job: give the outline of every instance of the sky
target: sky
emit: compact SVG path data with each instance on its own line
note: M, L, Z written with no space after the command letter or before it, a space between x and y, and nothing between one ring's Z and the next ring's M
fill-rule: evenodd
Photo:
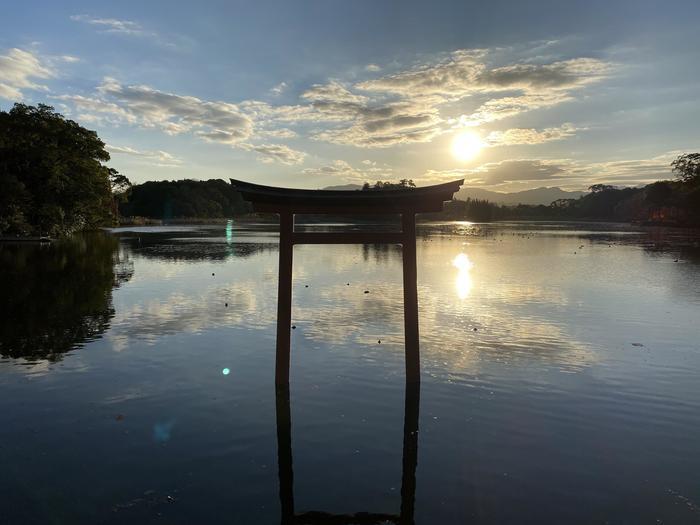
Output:
M668 165L678 154L700 150L700 3L696 1L530 1L514 0L422 2L377 0L250 2L70 2L1 1L0 110L9 110L15 102L44 103L99 134L112 155L109 164L137 183L152 180L233 178L286 187L315 188L380 180L413 179L419 186L464 178L466 185L513 192L548 185L576 191L598 183L633 186L672 176Z

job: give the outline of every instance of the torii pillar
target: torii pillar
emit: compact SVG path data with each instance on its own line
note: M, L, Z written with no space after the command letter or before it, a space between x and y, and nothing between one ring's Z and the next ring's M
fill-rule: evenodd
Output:
M351 244L380 243L401 244L403 248L403 278L406 382L418 383L420 379L415 217L416 213L442 211L444 201L449 201L462 184L463 180L427 187L360 191L307 190L281 188L258 185L231 179L232 185L241 193L244 200L251 202L255 211L277 213L280 217L279 274L275 382L279 385L289 384L293 248L294 244ZM400 214L402 227L401 232L296 232L294 228L294 214L359 215Z

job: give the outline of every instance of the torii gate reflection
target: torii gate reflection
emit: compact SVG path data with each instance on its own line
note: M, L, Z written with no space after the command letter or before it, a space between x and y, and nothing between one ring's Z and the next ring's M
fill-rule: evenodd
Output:
M400 525L414 525L414 507L416 484L416 469L417 465L420 383L407 382L405 393L405 411L404 420L401 501L400 514L391 514L360 512L353 514L333 514L317 511L309 511L295 515L293 485L293 470L291 432L291 413L289 387L285 385L276 385L276 407L279 481L280 485L281 525L325 525L394 523Z

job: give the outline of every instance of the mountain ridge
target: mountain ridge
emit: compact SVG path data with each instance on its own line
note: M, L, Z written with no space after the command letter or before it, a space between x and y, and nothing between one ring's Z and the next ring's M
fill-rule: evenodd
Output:
M567 191L557 187L542 187L514 192L500 192L474 187L463 187L455 194L455 198L462 200L466 200L467 198L485 200L496 204L515 205L519 204L532 205L548 205L552 202L559 199L576 199L588 193L583 191ZM324 187L323 190L335 190L346 191L361 190L362 186L358 184L346 184Z

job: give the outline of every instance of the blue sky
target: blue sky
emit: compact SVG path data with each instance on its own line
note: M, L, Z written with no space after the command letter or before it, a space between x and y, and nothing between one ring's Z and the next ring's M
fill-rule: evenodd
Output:
M678 153L700 150L700 47L697 34L700 2L592 1L389 2L324 0L272 2L18 2L4 5L0 38L0 108L8 110L15 101L46 103L98 133L112 152L111 164L135 182L164 179L233 177L266 184L314 188L353 182L411 178L421 185L465 177L468 184L506 192L548 185L580 190L594 183L634 185L671 176L667 165ZM473 148L464 155L454 147L456 137L466 137Z

